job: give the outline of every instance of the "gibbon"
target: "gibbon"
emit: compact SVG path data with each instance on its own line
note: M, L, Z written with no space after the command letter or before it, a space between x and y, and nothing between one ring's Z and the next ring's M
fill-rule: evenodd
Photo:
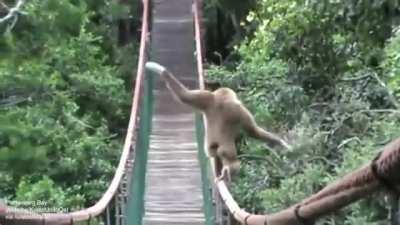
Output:
M232 174L236 173L240 167L240 163L237 157L237 153L235 141L242 127L251 137L263 140L270 146L280 145L288 149L292 149L290 145L276 135L266 131L258 126L254 118L247 108L241 102L234 91L228 88L219 88L213 92L206 90L189 90L170 72L166 68L155 62L146 62L146 68L160 75L167 85L167 86L176 98L180 101L191 106L205 114L206 119L207 133L207 148L208 156L213 157L220 172L217 179L224 179L226 175L227 180L230 181Z

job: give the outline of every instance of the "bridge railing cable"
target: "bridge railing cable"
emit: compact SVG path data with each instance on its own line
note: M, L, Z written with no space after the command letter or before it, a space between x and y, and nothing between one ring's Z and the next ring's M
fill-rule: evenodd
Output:
M212 159L210 160L213 173L214 185L214 189L218 192L218 196L214 196L216 204L216 224L223 225L232 223L229 219L224 218L217 212L224 208L228 210L235 220L246 225L299 225L312 224L319 218L379 191L382 190L398 195L400 192L400 166L400 137L385 146L379 155L368 164L348 174L327 186L315 194L288 208L279 212L265 215L260 215L252 214L241 208L235 200L230 192L226 183L222 180L216 180L217 171ZM197 63L199 75L200 88L204 90L204 79L203 64L200 28L201 20L199 13L199 0L194 0L194 10L196 38ZM224 206L218 203L221 199ZM207 132L206 126L204 131Z
M107 189L98 202L91 207L76 211L67 213L38 213L19 208L15 208L6 206L0 210L0 224L5 225L12 224L25 225L23 224L36 225L54 225L58 224L67 225L72 225L83 221L102 220L104 224L122 224L124 216L123 215L127 197L127 185L129 185L129 173L131 170L134 162L135 148L136 128L138 124L139 107L142 94L144 75L144 67L146 60L146 50L148 46L149 8L149 0L142 0L143 6L140 49L138 66L129 122L123 148L118 165L112 180ZM111 217L111 212L114 212L114 216ZM112 222L112 217L115 219Z

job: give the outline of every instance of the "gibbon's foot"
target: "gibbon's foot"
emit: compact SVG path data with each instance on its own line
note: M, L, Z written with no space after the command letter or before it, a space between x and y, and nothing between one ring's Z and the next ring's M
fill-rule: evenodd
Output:
M158 74L161 74L167 70L165 67L157 63L149 61L145 65L146 69L147 69Z
M225 176L223 175L225 174L222 174L215 179L218 181L223 181Z
M216 179L220 181L223 180L225 180L226 177L226 180L229 184L231 181L231 177L230 168L228 167L223 167L222 171L221 169L221 175Z

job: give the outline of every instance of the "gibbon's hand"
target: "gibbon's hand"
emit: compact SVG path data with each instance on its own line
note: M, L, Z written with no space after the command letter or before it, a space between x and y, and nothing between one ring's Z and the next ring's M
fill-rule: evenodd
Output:
M292 151L294 149L292 145L288 144L287 142L282 139L281 139L279 143L279 149L290 151ZM264 143L264 147L270 151L274 151L272 150L277 146L272 146L269 144L268 143Z
M293 147L283 140L281 140L281 145L286 149L290 151L294 150L293 149Z
M158 74L159 75L160 75L166 71L167 69L163 66L155 62L152 62L150 61L145 64L146 69L147 69Z

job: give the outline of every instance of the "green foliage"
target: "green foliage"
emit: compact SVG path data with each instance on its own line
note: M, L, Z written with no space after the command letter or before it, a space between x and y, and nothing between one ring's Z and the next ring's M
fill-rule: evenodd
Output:
M400 33L398 30L393 37L390 40L386 48L385 49L385 59L383 63L383 67L389 86L394 93L397 98L399 98L400 96L400 52L399 54L400 48Z
M52 207L59 207L63 205L66 197L64 192L59 187L55 187L55 185L53 181L47 177L43 177L43 179L35 183L31 183L23 178L18 186L16 193L16 201L40 201L45 199L47 204Z
M399 53L399 35L395 28L399 25L398 12L400 8L398 1L389 0L363 1L264 0L258 2L256 9L248 14L244 29L255 30L236 46L234 54L238 54L239 60L229 62L224 66L211 66L208 71L208 76L237 91L241 99L254 115L261 126L287 139L294 147L293 151L276 152L249 138L240 140L240 156L243 160L240 175L235 181L232 190L240 205L254 212L276 212L296 203L337 179L372 160L382 146L400 135L399 123L400 117L398 100L400 96ZM319 220L317 224L378 224L387 223L388 204L379 197L370 197L343 209L330 217Z
M258 25L254 38L248 40L238 49L243 57L248 61L261 64L271 59L271 57L284 59L290 66L292 80L301 85L310 93L321 92L324 98L331 97L331 93L337 82L354 63L359 60L369 66L377 67L381 59L381 46L390 35L395 16L391 13L395 9L387 7L399 7L395 1L373 1L377 3L368 6L368 1L361 1L356 4L346 1L283 1L268 0L260 3L257 11L250 13L247 20ZM391 11L383 14L385 10Z
M26 2L23 9L26 14L20 16L14 30L4 32L0 38L0 196L17 201L46 201L48 205L75 209L93 204L103 193L114 173L129 113L131 78L131 72L134 68L136 43L118 50L113 25L118 17L110 12L117 10L118 6L112 7L105 1L72 1L33 0Z
M303 172L293 176L290 176L281 183L278 188L270 188L265 190L261 193L263 200L263 205L265 205L268 212L274 212L285 209L293 204L293 200L299 200L303 199L313 193L313 189L317 186L321 186L321 178L324 174L323 175L324 167L319 165L315 164L313 165L309 165L302 171Z

